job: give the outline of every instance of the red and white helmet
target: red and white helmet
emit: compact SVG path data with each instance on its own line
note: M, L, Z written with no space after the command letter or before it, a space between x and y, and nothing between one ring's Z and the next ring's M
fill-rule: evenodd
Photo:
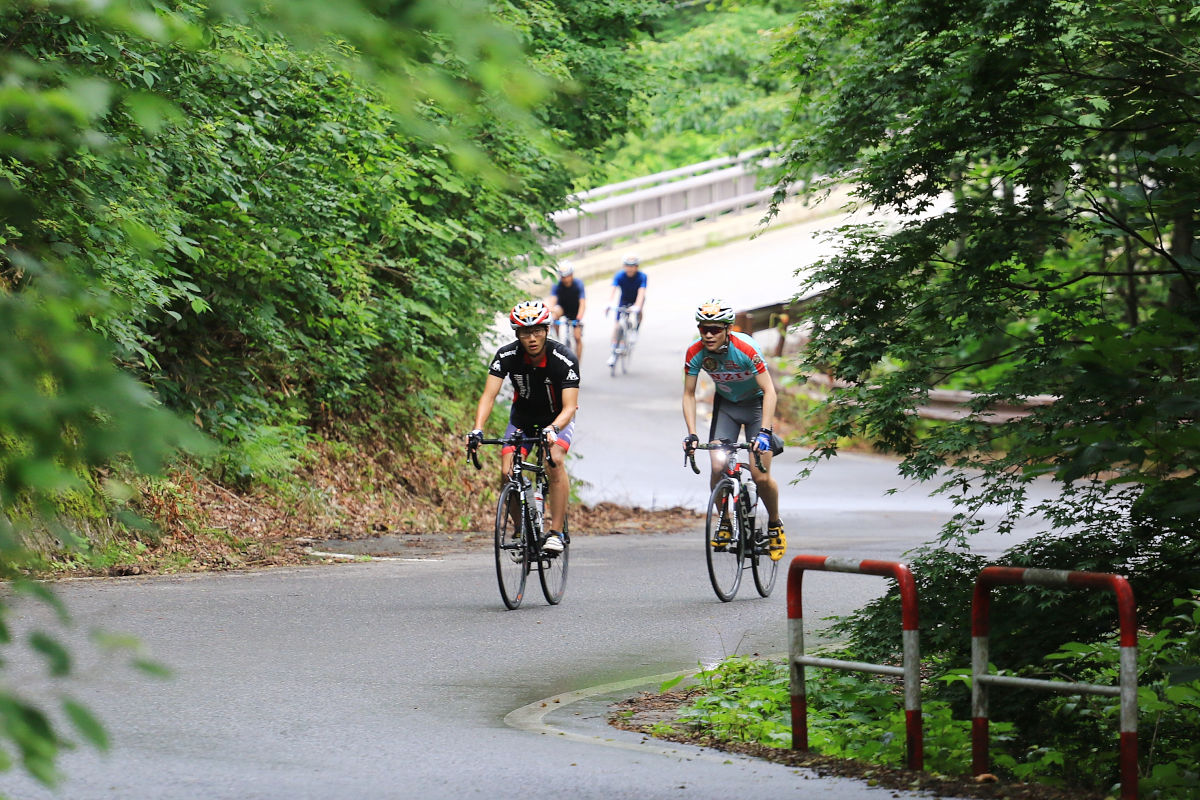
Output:
M510 314L510 325L514 330L550 324L551 312L543 302L535 300L521 302L514 307Z
M722 300L713 297L699 305L696 311L695 318L698 323L708 323L724 325L732 324L735 317L733 309Z

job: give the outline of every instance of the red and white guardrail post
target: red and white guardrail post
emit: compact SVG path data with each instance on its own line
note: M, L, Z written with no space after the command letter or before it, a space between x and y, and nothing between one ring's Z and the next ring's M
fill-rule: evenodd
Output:
M791 561L787 583L791 708L793 739L792 750L808 750L807 707L804 667L808 665L899 676L904 679L907 767L916 770L923 770L923 739L920 695L918 612L916 587L908 566L898 562L841 559L815 555L797 555ZM899 667L804 656L803 620L801 599L803 574L807 570L868 574L895 578L899 586L902 605L903 667Z
M1069 693L1120 696L1120 762L1122 799L1137 800L1137 647L1136 608L1132 589L1126 578L1114 574L996 566L982 569L975 585L972 608L972 768L976 776L988 771L988 685L1022 686ZM1112 590L1116 595L1120 630L1119 686L1075 683L1055 680L1043 680L988 674L988 657L990 621L990 588L1002 584L1038 585L1065 588L1095 588ZM791 600L789 575L789 618Z

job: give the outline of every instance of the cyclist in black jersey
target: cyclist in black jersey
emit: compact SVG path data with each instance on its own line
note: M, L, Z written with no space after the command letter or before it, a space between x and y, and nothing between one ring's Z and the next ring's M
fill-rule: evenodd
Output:
M505 378L509 378L515 391L505 438L518 429L531 437L541 431L550 447L554 466L547 465L549 492L547 503L550 514L550 530L543 550L559 552L563 549L562 532L569 496L569 483L564 460L574 434L580 370L578 360L560 344L548 338L548 327L551 317L549 309L540 301L525 301L515 306L508 319L518 339L499 349L492 359L486 384L478 403L475 427L468 435L468 446L483 438L482 429L491 413ZM502 450L501 476L507 476L512 469L513 457L511 447Z
M567 263L563 263L559 270L560 281L552 288L553 303L552 314L555 319L563 319L575 322L568 334L574 337L576 357L581 359L582 355L583 339L582 335L583 321L587 300L583 282L574 275L573 267Z

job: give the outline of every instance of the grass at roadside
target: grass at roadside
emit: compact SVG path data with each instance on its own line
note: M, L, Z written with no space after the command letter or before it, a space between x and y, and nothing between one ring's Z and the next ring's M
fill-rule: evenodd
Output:
M807 685L810 752L791 751L789 672L784 662L735 655L695 675L696 684L679 690L679 679L665 683L658 695L645 695L617 705L609 720L616 727L667 740L697 744L809 768L823 774L859 778L871 785L930 792L943 796L1021 800L1098 800L1106 795L1084 789L1002 781L982 783L965 774L970 764L970 722L953 719L948 704L936 701L923 704L926 772L918 772L900 768L905 762L905 718L900 687L889 680L832 670L808 670ZM1007 735L1004 724L992 724L994 742ZM839 652L836 657L854 657Z

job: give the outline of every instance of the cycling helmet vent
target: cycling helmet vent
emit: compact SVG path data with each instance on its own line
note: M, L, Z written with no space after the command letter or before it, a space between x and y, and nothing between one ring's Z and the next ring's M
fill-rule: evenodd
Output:
M702 323L731 324L734 320L734 313L731 307L720 299L712 298L699 305L696 311L695 318L697 322Z
M516 305L510 314L510 323L513 330L544 325L548 325L551 317L549 309L540 301L525 301Z

